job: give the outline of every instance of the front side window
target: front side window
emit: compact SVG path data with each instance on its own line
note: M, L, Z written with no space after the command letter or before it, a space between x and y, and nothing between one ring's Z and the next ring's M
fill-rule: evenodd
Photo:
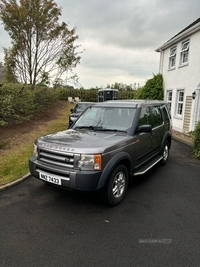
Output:
M189 48L189 40L188 40L184 42L183 41L181 48L180 61L180 65L184 65L188 64Z
M177 102L176 115L182 116L183 111L184 97L184 91L182 90L178 90L177 93Z
M145 107L141 109L140 117L138 123L138 127L142 125L152 125L150 111L149 107Z
M173 47L170 49L169 64L169 69L174 69L175 68L176 60L176 55L177 47L175 47L177 46Z

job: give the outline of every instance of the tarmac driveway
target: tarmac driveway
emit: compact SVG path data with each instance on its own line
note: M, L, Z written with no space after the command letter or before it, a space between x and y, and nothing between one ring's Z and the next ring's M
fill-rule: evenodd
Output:
M168 163L164 167L157 166L131 184L126 198L120 205L111 208L105 205L97 194L80 194L50 186L37 179L30 177L22 183L0 192L0 266L19 267L51 266L55 267L64 266L92 266L102 266L171 267L200 267L200 161L193 158L190 146L173 140Z

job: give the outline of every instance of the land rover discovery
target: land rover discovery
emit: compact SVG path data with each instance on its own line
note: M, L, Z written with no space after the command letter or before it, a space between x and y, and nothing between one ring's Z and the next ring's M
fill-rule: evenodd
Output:
M72 126L70 129L47 135L39 138L35 141L34 148L34 154L29 160L29 166L30 172L33 176L46 182L54 184L58 186L74 190L89 191L103 189L106 199L111 205L116 205L122 201L125 197L130 178L137 175L141 175L145 173L157 163L164 165L168 160L171 143L171 120L168 108L167 103L163 101L131 100L115 100L98 103L94 103L87 108Z

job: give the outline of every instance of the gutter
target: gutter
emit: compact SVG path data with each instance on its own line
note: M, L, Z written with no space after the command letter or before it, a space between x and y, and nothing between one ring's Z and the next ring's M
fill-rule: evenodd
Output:
M160 48L156 50L156 52L160 52L160 56L159 67L159 74L162 74L163 64L163 60L164 54L162 49Z

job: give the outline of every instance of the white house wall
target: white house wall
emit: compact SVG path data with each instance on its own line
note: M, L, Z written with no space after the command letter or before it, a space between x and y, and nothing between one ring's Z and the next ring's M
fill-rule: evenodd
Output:
M192 92L196 90L198 85L200 82L200 31L199 31L188 37L180 42L175 43L168 48L164 50L163 55L162 67L161 72L163 74L165 97L166 100L167 90L172 90L172 101L171 112L173 125L173 129L178 131L183 132L183 124L185 108L186 96L192 96ZM179 66L180 60L180 54L182 41L188 40L186 39L190 39L188 65L181 67ZM184 104L182 118L176 116L175 112L177 100L177 90L184 89ZM175 45L177 45L176 61L175 69L169 70L168 65L169 67L169 62L170 48ZM190 131L192 126L192 119L191 117ZM192 102L192 112L194 105ZM193 114L193 112L190 113Z

